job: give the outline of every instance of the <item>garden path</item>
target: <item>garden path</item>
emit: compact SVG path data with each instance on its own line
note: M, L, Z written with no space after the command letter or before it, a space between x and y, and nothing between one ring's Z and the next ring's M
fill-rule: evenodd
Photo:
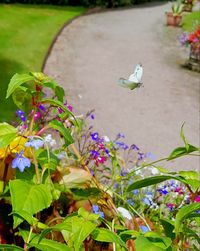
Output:
M188 56L188 50L182 49L177 40L177 33L181 33L181 28L165 27L165 11L170 9L169 3L157 3L138 6L131 8L111 11L83 16L73 21L70 25L66 26L57 39L46 62L44 72L55 78L65 88L68 100L74 107L74 113L85 113L94 107L95 111L94 130L113 139L118 132L123 132L126 136L125 140L128 144L135 143L143 150L152 152L156 158L168 156L172 149L183 144L179 134L182 123L185 122L185 135L191 144L199 145L199 128L200 88L199 73L190 71L180 66ZM145 87L132 91L119 87L117 83L119 77L128 77L133 71L135 66L138 62L142 63L144 68L143 81ZM185 157L172 163L169 168L196 170L199 166L199 160L193 157L189 159Z

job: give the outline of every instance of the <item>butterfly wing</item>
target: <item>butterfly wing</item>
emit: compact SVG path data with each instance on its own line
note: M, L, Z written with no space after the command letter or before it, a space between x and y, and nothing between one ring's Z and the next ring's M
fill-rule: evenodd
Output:
M141 83L141 79L143 74L143 69L141 65L139 64L137 64L135 68L134 73L130 75L128 80L135 83Z
M138 87L140 87L141 84L139 83L135 83L129 80L122 78L120 78L118 82L119 86L126 88L128 88L132 90Z

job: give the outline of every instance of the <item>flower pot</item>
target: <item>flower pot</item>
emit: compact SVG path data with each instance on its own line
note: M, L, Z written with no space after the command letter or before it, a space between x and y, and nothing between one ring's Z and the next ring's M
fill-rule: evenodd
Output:
M173 14L172 12L168 12L166 13L167 21L167 25L170 26L180 26L182 19L182 15L176 14L178 15L173 15Z

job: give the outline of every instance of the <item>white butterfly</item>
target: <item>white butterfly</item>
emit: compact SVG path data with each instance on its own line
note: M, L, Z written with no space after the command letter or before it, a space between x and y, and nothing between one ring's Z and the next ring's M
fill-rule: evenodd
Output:
M128 88L132 90L136 88L139 88L142 84L141 80L143 73L143 69L141 64L137 64L135 68L134 73L130 75L128 79L122 78L119 79L118 84L123 87L126 88Z

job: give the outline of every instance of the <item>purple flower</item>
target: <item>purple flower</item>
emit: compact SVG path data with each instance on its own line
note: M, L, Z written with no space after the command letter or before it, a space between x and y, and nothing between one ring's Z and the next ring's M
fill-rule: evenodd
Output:
M184 45L187 44L188 40L188 33L185 32L183 33L179 36L179 42L182 44L180 45Z
M138 161L142 160L144 157L144 153L138 152Z
M132 144L130 148L130 149L138 151L140 150L138 146L134 144Z
M116 141L114 142L115 144L116 145L120 148L126 150L129 148L128 145L127 146L124 142Z
M122 133L118 133L117 136L117 138L125 138L125 135Z
M24 115L24 111L23 111L19 109L19 110L16 111L16 115L19 117L22 117L20 116Z
M40 104L38 108L42 111L45 111L45 108L43 104Z
M24 115L24 111L19 109L19 110L16 111L16 113L17 117L19 117L24 123L26 121L26 117Z
M99 140L99 134L96 132L95 132L91 134L92 140L97 141Z
M93 121L95 118L94 114L91 114L90 117Z
M17 158L13 159L12 164L12 168L19 168L20 172L23 172L26 167L30 167L31 163L29 159L25 157L22 156L24 151L22 151L18 154L19 153L16 153L16 157Z
M120 176L124 177L125 176L129 173L128 172L124 170L121 170L120 172Z
M92 157L96 158L96 157L100 156L99 152L94 150L91 150L90 152L92 156Z
M150 152L148 152L147 154L146 152L146 157L152 160L155 160L155 156Z
M142 226L144 225L140 226L139 226L143 233L145 233L149 232L149 228L146 226Z
M43 146L44 144L44 142L43 141L39 139L35 139L32 137L30 137L28 142L25 143L25 146L28 147L32 147L36 149L36 150Z

